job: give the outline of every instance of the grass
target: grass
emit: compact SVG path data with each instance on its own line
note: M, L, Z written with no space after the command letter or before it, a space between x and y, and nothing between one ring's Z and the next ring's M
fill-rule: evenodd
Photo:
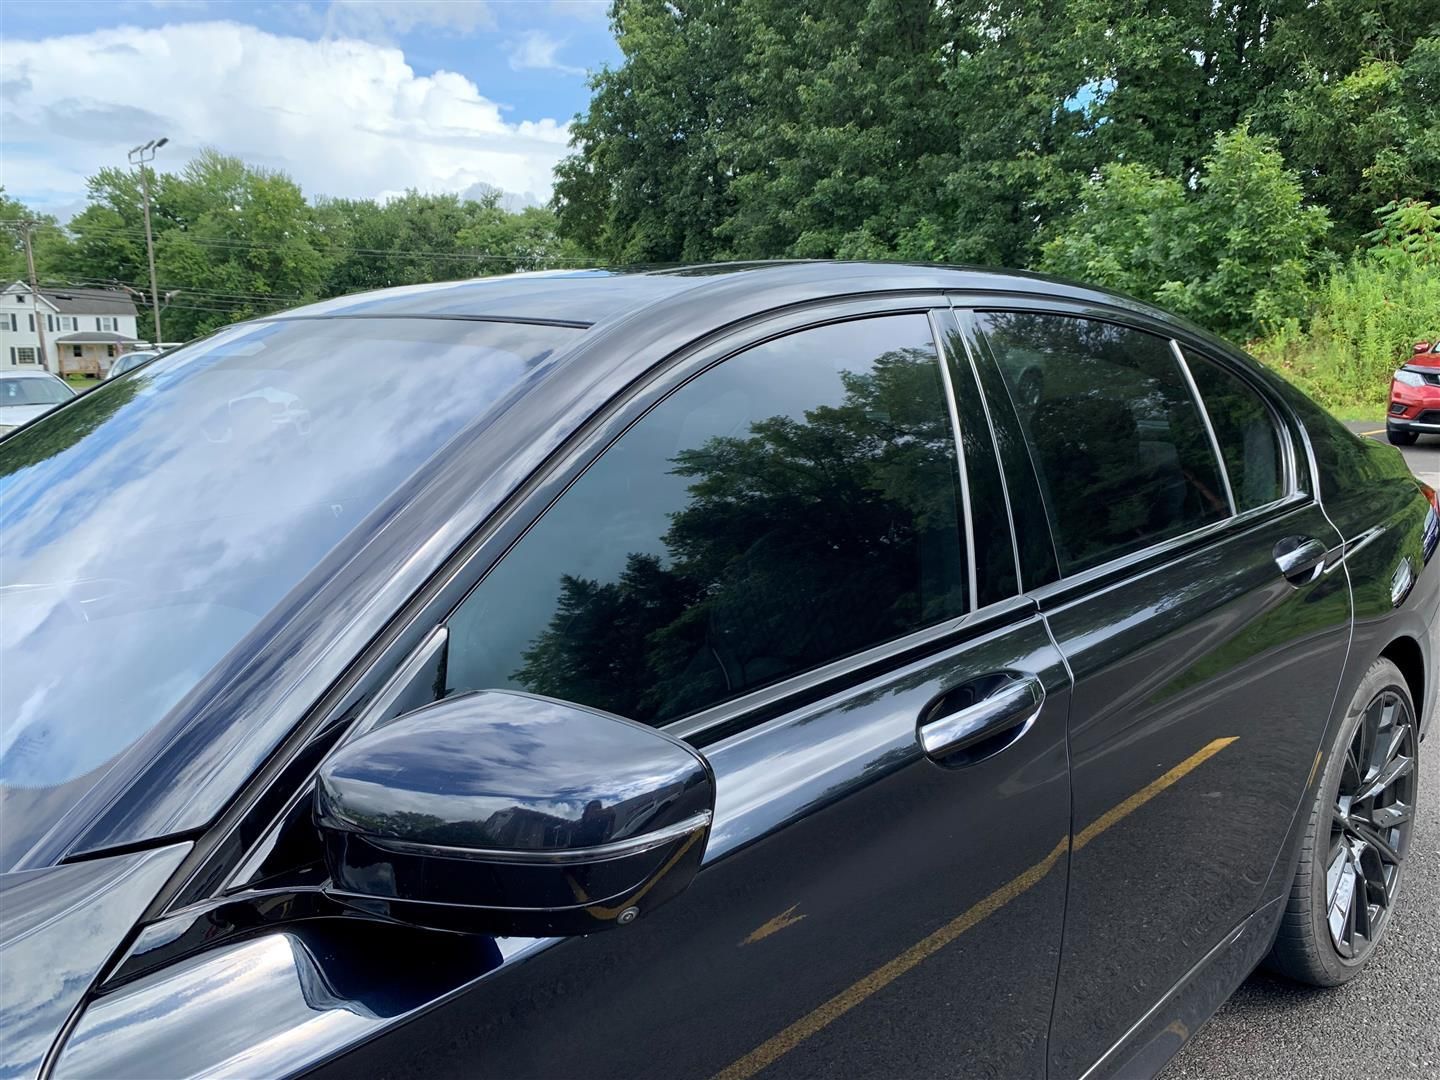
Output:
M96 377L88 376L67 375L65 378L66 383L74 390L78 393L83 393L99 385L102 380Z

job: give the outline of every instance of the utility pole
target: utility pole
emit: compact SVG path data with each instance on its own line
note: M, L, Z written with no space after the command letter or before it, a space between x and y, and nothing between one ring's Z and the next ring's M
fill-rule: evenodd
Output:
M162 137L131 150L128 155L129 164L139 167L143 190L143 208L151 291L151 298L154 322L154 345L158 347L163 339L161 329L161 311L156 274L150 208L150 187L148 162L153 161L156 152L168 142L168 137Z
M31 294L31 308L39 345L39 359L42 370L49 372L48 353L44 322L38 306L38 286L31 237L31 233L35 223L31 221L23 221L17 223L20 228L25 251L29 283Z

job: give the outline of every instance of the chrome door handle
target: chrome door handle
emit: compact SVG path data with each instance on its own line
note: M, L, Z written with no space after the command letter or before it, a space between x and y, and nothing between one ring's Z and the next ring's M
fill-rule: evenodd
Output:
M1010 734L1012 741L1027 731L1039 713L1045 697L1043 685L1034 675L1016 677L1000 676L1000 685L979 699L951 710L946 705L954 700L949 693L933 703L922 718L917 734L922 748L931 759L946 758L998 736ZM979 682L991 682L996 676Z
M1296 586L1307 584L1320 575L1328 552L1327 547L1319 541L1309 537L1293 536L1278 541L1273 550L1275 563L1285 578Z

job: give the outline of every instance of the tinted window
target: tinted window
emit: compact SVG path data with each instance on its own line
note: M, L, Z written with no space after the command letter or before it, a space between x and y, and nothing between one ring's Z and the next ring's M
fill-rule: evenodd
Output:
M282 321L236 327L90 391L69 407L16 432L0 444L0 622L0 869L29 847L120 752L150 729L362 520L419 471L444 443L512 391L550 352L576 339L574 329L413 319Z
M978 316L1016 408L1033 455L1063 572L1074 572L1228 516L1229 508L1218 466L1196 404L1167 339L1097 320L1027 313L983 313Z
M605 709L643 722L660 723L961 613L967 602L958 524L955 449L928 319L906 314L811 329L756 346L695 378L646 415L580 477L452 616L446 690L516 687Z
M1258 394L1239 377L1208 361L1187 353L1187 361L1208 414L1223 456L1238 510L1243 511L1265 505L1278 499L1284 494L1283 461L1279 434L1270 411Z

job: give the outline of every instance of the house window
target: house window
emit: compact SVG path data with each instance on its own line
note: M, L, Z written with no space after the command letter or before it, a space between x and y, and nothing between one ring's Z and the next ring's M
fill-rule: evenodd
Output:
M96 322L96 330L113 332L118 330L118 321L117 317L97 317Z
M113 358L116 356L116 346L112 344L106 346L108 357Z
M37 362L36 349L33 347L17 347L12 350L17 364L34 364Z
M9 331L13 332L17 331L18 327L16 317L14 313L7 313L0 316L0 324L6 327Z
M77 344L72 346L72 356L78 358L83 356L83 347Z
M69 332L78 330L77 318L74 316L59 316L58 321L59 329L63 332Z
M23 293L14 294L14 299L16 303L24 303L25 298Z

